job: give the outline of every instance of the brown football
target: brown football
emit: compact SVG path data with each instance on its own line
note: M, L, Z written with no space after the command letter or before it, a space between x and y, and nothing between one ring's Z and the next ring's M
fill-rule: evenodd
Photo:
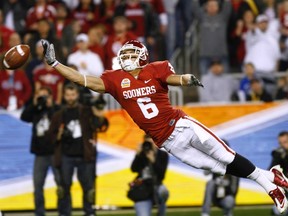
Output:
M16 69L20 67L25 64L25 63L29 57L30 53L30 47L27 45L21 44L16 46L15 46L10 49L5 53L3 61L3 64L6 69L12 69L10 70Z

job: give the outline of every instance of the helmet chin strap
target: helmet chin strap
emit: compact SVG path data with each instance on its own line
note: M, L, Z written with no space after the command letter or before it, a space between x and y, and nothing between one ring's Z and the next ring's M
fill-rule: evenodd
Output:
M137 67L136 62L131 60L132 59L126 59L128 60L124 60L123 63L123 70L127 71L131 71L136 69Z

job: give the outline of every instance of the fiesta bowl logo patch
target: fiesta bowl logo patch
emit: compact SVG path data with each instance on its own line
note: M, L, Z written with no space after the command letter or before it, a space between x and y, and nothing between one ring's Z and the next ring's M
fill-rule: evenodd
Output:
M122 80L121 85L122 88L126 88L130 87L130 80L127 78L126 78Z

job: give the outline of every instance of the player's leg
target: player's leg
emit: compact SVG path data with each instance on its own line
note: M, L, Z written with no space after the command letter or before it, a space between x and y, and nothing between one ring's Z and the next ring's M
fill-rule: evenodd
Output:
M248 178L255 181L256 182L261 186L262 186L272 199L274 202L278 210L282 213L286 211L288 203L283 188L279 187L270 180L272 180L276 178L274 177L273 179L273 173L268 171L263 170L256 167L247 159L238 154L236 154L235 158L232 163L228 164L226 173L229 174L241 177ZM249 175L248 173L254 168L254 169Z
M224 174L231 174L240 177L249 178L255 181L263 187L273 200L277 206L279 210L283 212L287 207L287 201L281 189L271 182L271 174L267 178L267 173L258 168L255 167L250 161L238 154L230 148L220 139L207 128L205 126L193 119L179 119L172 134L163 145L167 150L179 159L189 165L199 168L210 170L215 173Z
M193 130L197 137L194 137L194 140L192 140L192 146L206 153L217 160L222 162L225 164L230 164L232 161L229 153L233 153L237 159L233 159L235 163L239 163L240 166L233 170L228 168L227 172L231 174L232 171L237 173L232 174L241 177L246 177L250 175L255 170L255 166L248 160L238 154L228 146L218 137L210 130L205 126L199 122L194 119L189 118L193 123ZM257 168L263 175L265 175L268 180L281 187L288 188L288 180L283 173L281 168L278 166L274 166L270 171Z
M212 172L224 175L226 171L226 166L233 161L235 156L235 152L228 147L224 148L218 144L216 144L220 146L215 146L213 142L204 142L200 139L200 135L196 134L193 127L193 122L187 119L180 119L176 124L175 129L171 135L167 140L162 146L170 153L183 162L187 164L196 168L208 170ZM221 161L216 159L210 155L210 150L212 153L219 152L216 154L222 155ZM206 135L205 130L203 133L209 140L210 134ZM223 145L226 146L224 142Z
M267 171L266 172L271 174L272 171L273 174L275 174L270 177L271 179L275 184L284 188L287 190L288 190L288 179L283 173L283 169L279 166L281 165L275 165L277 166L273 166L270 170L270 171L271 172Z
M178 159L184 163L185 163L190 166L200 169L208 170L212 172L224 175L226 170L226 164L222 164L224 163L218 161L201 151L197 149L192 146L191 145L188 140L191 139L192 134L191 130L187 130L187 129L180 132L176 130L172 134L176 136L172 140L168 142L166 141L162 146L171 154Z
M236 176L250 179L255 181L264 188L267 193L268 193L275 203L280 212L283 212L287 207L287 201L282 188L278 188L274 183L284 183L275 181L275 176L273 172L265 171L256 167L246 158L236 153L230 148L210 130L199 122L193 119L189 119L193 122L193 130L195 134L194 138L192 140L192 146L208 154L212 157L221 162L227 165L226 174L230 174ZM234 159L229 163L231 152L232 150L234 153ZM284 184L280 184L281 187Z

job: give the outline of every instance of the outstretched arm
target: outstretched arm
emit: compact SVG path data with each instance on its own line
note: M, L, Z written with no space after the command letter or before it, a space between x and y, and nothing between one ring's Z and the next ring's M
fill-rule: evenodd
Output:
M104 93L105 91L105 87L103 82L101 78L93 76L88 76L84 75L73 69L58 62L55 57L55 53L53 44L51 44L46 40L41 40L44 49L44 53L45 59L48 64L54 68L62 75L66 78L71 81L79 84L85 87L87 87L91 89L100 93Z
M192 74L189 74L179 75L174 74L167 77L166 81L168 85L177 86L199 86L204 87L202 83Z

